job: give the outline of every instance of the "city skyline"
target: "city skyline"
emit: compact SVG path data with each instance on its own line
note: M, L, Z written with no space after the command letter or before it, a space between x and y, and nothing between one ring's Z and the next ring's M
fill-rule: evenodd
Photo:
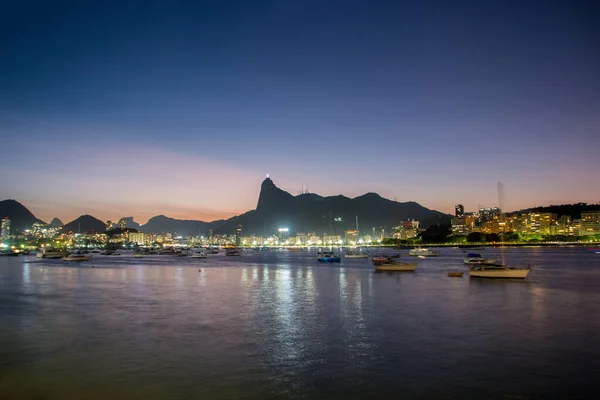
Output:
M279 187L294 194L307 185L312 193L353 197L369 192L452 214L458 202L471 212L480 206L498 206L496 181L504 182L507 211L542 205L600 201L600 187L594 184L600 164L597 154L600 120L600 48L597 44L593 5L550 2L542 8L534 2L464 2L464 8L441 2L275 2L206 3L194 5L148 3L143 6L109 1L98 4L6 4L1 6L0 131L4 152L0 158L2 197L18 200L47 222L57 216L65 223L85 213L104 220L132 216L140 223L155 215L210 221L237 215L255 208L261 180L269 173Z

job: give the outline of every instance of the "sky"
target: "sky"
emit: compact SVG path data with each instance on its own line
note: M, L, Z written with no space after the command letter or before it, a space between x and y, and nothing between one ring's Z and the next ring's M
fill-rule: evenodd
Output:
M268 173L278 186L296 195L305 186L313 193L354 197L370 191L398 201L416 201L427 207L450 213L458 202L469 211L498 204L497 181L504 182L504 210L514 210L539 205L599 201L600 89L600 6L594 1L376 1L279 0L263 1L26 1L0 3L0 199L18 199L43 221L58 217L66 222L86 213L104 220L130 216L142 223L159 213L176 218L211 220L229 217L255 208L262 180Z

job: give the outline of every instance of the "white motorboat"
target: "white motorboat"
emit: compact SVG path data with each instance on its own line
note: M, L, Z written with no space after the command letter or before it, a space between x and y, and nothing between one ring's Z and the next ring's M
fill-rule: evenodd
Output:
M489 259L482 256L481 254L477 253L469 253L463 260L464 263L468 265L489 264L493 264L497 261L494 259Z
M508 279L525 279L530 271L529 265L527 268L514 268L499 264L479 264L470 266L469 276L477 278L485 278Z
M368 258L369 256L369 255L365 253L352 251L348 251L345 255L345 258L351 259L355 259Z
M74 252L65 257L62 257L62 260L67 261L89 261L92 257L91 255L87 255L83 253L79 252Z
M417 263L407 263L393 260L388 258L385 262L379 263L375 263L375 271L415 271Z
M409 255L411 256L422 257L434 257L439 256L439 251L434 251L427 248L414 248L409 251Z
M69 255L69 252L65 250L61 250L46 248L45 248L41 250L43 251L37 253L36 256L37 258L54 259L60 259Z
M203 251L195 251L191 256L191 258L203 259L207 258L207 254Z

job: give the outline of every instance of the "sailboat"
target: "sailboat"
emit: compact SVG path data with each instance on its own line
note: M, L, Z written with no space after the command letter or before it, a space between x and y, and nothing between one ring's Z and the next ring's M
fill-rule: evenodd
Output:
M476 278L516 279L525 279L530 271L530 267L524 268L518 268L505 265L504 248L504 224L502 211L500 211L500 223L502 227L501 234L501 240L502 244L501 248L502 260L501 265L494 262L484 262L476 264L470 266L469 276ZM501 203L501 198L502 186L500 182L498 182L498 189L499 203ZM500 204L500 210L502 210L502 204Z

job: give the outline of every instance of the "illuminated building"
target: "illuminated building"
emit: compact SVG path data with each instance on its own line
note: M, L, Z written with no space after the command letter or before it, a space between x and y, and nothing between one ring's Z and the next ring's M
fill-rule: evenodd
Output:
M490 207L486 208L481 208L479 209L478 218L478 222L480 223L494 219L495 217L499 217L501 213L501 210L497 207Z
M468 235L469 232L467 227L466 218L457 216L451 219L452 233L452 235Z
M278 230L279 236L279 240L282 241L286 241L289 237L289 229L287 228L279 228Z
M32 224L32 227L28 234L35 239L48 238L52 238L56 236L59 232L60 228L51 225L39 223L35 222L37 223Z
M326 245L342 244L343 243L340 235L325 235L323 238L323 244Z
M240 224L238 225L237 226L235 232L235 244L236 246L240 246L241 242L242 232L242 225Z
M345 240L347 244L354 244L358 243L359 230L348 230L346 231L345 232Z
M558 230L558 222L557 215L552 213L539 213L531 212L526 214L522 214L517 217L510 217L510 224L515 231L525 234L541 234L543 235L556 234Z
M459 204L455 205L455 217L459 217L460 218L464 217L464 207L462 204Z
M124 229L126 228L126 220L125 218L121 218L118 223L119 224L119 228Z
M596 235L600 234L600 209L595 211L585 211L581 213L581 229L580 236L589 236ZM3 230L4 233L4 227Z
M6 218L2 219L1 228L1 238L4 239L8 238L10 235L10 220L8 217L4 217Z
M113 221L109 220L106 223L106 228L107 232L108 230L112 229L112 222Z

